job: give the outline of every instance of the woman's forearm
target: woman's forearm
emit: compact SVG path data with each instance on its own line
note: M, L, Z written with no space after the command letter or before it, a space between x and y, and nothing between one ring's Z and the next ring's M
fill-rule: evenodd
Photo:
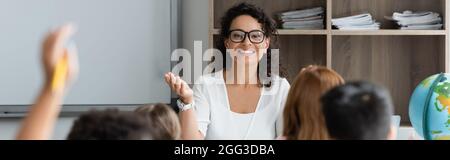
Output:
M179 115L180 119L181 129L181 139L184 140L203 140L204 138L203 134L199 131L197 119L196 114L194 109L190 109L185 111L180 111Z
M23 123L17 135L16 139L23 140L43 140L50 139L53 131L53 127L58 117L61 108L60 104L62 100L62 92L56 92L52 91L50 87L44 87L41 91L39 96L35 103L31 108L27 116L22 123Z
M193 108L182 111L180 111L179 116L181 128L181 139L186 140L200 140L204 139L204 136L200 132L198 128L198 124L196 115L195 110ZM180 76L175 76L174 74L169 72L164 77L166 82L176 94L180 96L180 100L185 104L193 104L194 100L194 96L193 91L186 82L179 77Z

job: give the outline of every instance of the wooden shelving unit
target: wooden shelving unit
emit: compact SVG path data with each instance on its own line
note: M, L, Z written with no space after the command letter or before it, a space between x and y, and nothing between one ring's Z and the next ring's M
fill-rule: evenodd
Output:
M450 72L449 45L449 3L445 0L322 0L280 0L276 1L268 0L210 0L210 28L209 41L210 47L214 47L214 41L219 32L220 24L220 18L228 8L240 2L249 2L261 7L274 18L277 13L292 10L321 6L326 9L325 22L326 29L320 30L292 30L278 29L281 59L281 63L288 69L290 80L304 67L311 64L323 65L332 68L341 74L347 81L366 80L380 84L388 88L392 95L395 106L395 113L402 116L402 124L409 124L408 108L410 96L417 85L428 76L442 72ZM432 11L440 13L444 20L444 30L398 30L393 22L386 20L384 16L390 16L394 12L400 12L405 10L422 11ZM332 29L331 22L332 18L354 15L366 12L371 13L374 18L382 24L380 30L358 31L345 31Z
M417 30L406 30L388 29L381 29L383 30L364 31L349 31L335 30L331 31L331 35L396 35L400 36L405 35L405 36L410 35L440 35L445 36L446 34L446 30L422 30L418 32Z
M279 35L327 35L328 32L325 30L301 30L283 29L278 29L277 31ZM218 35L220 33L220 29L214 29L213 32L214 35Z

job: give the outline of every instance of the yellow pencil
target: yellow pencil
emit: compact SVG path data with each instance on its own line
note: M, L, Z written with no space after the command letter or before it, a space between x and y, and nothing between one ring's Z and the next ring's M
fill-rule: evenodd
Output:
M66 52L63 57L58 61L53 75L52 82L52 90L54 91L58 91L62 90L65 84L67 74L68 70L68 56Z

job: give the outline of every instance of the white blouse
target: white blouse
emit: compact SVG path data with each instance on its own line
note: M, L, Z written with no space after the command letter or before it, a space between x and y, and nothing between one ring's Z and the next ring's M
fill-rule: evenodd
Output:
M245 114L235 113L231 111L228 99L227 91L222 71L202 76L196 82L193 87L195 108L197 116L198 125L200 132L204 135L206 140L244 140L248 139L265 140L272 140L281 135L282 131L282 114L284 106L290 87L289 83L285 78L275 77L270 88L261 88L261 95L255 112L250 114ZM243 94L244 98L247 95Z

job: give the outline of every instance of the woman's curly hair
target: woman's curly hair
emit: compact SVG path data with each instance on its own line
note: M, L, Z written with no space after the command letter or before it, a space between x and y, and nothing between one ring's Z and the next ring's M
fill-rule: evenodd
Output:
M216 46L218 50L222 53L223 59L223 66L224 70L227 66L227 62L231 62L231 57L227 53L227 49L225 46L225 40L229 37L231 24L232 24L233 20L240 16L244 15L248 15L254 18L261 24L263 32L265 33L265 36L271 39L271 43L267 51L267 55L261 60L267 61L267 77L272 77L271 64L270 64L272 56L271 49L276 45L277 39L277 33L276 22L269 16L264 12L264 10L254 5L245 2L236 5L229 9L221 19L221 29L218 41L216 41ZM280 63L279 69L280 69L278 76L283 77L287 76L285 72ZM265 87L270 87L272 83L269 79L269 82L264 84ZM261 68L258 67L258 74Z

